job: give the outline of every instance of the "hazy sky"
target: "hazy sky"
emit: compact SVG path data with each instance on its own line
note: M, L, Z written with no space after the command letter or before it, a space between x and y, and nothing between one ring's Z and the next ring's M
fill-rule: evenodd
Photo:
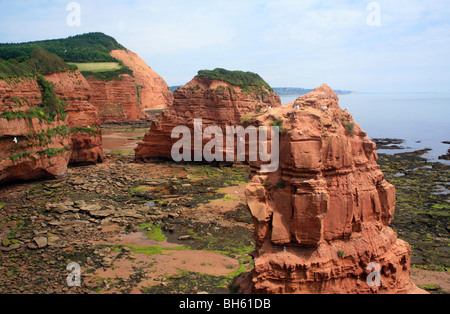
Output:
M355 90L361 92L450 92L450 0L391 0L375 1L353 0L320 1L310 0L170 0L158 1L130 0L126 1L86 0L76 1L81 9L81 26L70 26L67 22L69 1L56 0L16 1L0 0L0 42L19 42L58 38L89 32L102 32L115 38L129 49L137 53L172 86L186 84L201 69L225 68L231 70L253 71L259 74L273 87L283 86L313 88L325 82L335 89Z

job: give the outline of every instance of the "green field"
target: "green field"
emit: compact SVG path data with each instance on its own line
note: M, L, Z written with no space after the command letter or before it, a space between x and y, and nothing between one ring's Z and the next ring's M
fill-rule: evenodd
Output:
M82 72L104 72L120 70L123 67L117 62L100 62L96 63L69 63L69 64L77 66L79 71Z

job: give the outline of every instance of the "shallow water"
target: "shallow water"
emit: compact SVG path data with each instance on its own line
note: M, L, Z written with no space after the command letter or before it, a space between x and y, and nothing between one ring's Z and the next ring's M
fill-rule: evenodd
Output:
M136 132L127 131L125 132L120 130L114 129L102 129L103 144L103 148L105 153L109 153L120 150L133 150L141 141L140 137L143 137L145 134L141 131L134 131Z
M356 95L340 95L340 108L347 108L355 120L368 134L369 138L398 138L406 141L401 145L407 149L397 150L379 150L379 153L393 154L429 148L432 150L423 156L431 161L438 161L450 165L450 161L438 160L439 156L446 154L450 146L441 142L450 140L450 94L358 94ZM289 103L298 97L292 96L281 97L283 104Z

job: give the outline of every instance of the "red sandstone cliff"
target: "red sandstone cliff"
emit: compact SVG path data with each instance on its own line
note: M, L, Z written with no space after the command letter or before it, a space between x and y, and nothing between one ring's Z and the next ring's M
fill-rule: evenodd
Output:
M136 82L131 76L125 74L121 76L121 80L103 81L96 80L89 77L86 77L92 90L92 96L90 101L95 108L102 123L133 121L146 118L146 115L138 100Z
M58 116L52 121L46 120L43 112L41 117L30 117L30 110L40 110L38 106L42 101L42 95L36 79L24 78L5 80L0 80L0 114L7 114L0 119L0 183L19 180L29 180L45 178L55 178L65 175L68 163L95 162L101 161L104 157L99 120L95 109L89 102L91 95L90 87L82 75L77 70L46 75L45 79L54 84L54 90L56 95L67 102L65 109L67 114L64 121Z
M147 133L143 141L136 149L136 160L142 160L156 158L171 158L171 150L173 145L179 139L171 139L171 134L174 127L181 126L187 126L193 134L194 130L194 119L199 118L203 119L203 130L210 126L219 126L224 132L226 126L236 126L241 124L241 120L245 115L264 110L268 107L281 107L281 101L278 95L271 91L265 90L258 92L253 92L249 93L243 92L241 88L222 81L196 77L191 81L174 92L174 101L173 106L165 111L161 116L159 121L154 121L152 125L149 133Z
M71 131L70 137L71 141L70 146L72 150L70 163L92 163L101 162L105 157L102 145L102 135L100 127L101 123L95 108L91 103L92 93L91 87L84 77L77 71L71 72L56 73L46 76L46 79L54 84L55 92L59 98L64 99L67 103L65 110L67 113L67 118L66 122Z
M170 158L171 147L178 139L171 139L171 132L174 127L183 125L188 127L193 135L192 119L203 118L203 128L212 125L221 127L241 124L270 127L275 124L280 126L280 163L277 171L270 173L262 173L261 162L249 162L252 169L252 179L246 190L247 204L254 220L256 248L253 254L255 267L253 271L240 279L238 283L242 293L423 293L410 280L410 244L398 239L397 235L389 226L394 217L395 205L395 187L386 181L377 163L376 146L349 113L339 107L337 94L325 85L283 107L278 106L275 95L259 98L252 97L221 82L195 78L194 80L174 93L174 106L163 114L160 121L154 124L136 151L136 159L157 158ZM381 279L381 285L369 285L371 277ZM376 269L368 266L379 266L379 275ZM270 139L267 146L271 147Z
M97 110L101 123L130 121L144 119L146 118L145 110L150 109L159 109L166 108L172 105L173 97L169 87L165 81L155 72L136 54L130 51L120 50L113 50L110 55L122 62L133 71L133 77L126 74L121 75L121 80L103 81L88 76L87 79L92 90L92 96L90 101Z
M57 119L52 123L38 118L8 118L2 117L0 121L0 183L21 180L29 180L45 178L55 178L65 175L70 155L70 138L67 132L61 132L57 130L66 130L64 121ZM12 116L20 112L25 113L30 109L34 109L41 101L41 93L35 79L13 79L8 81L0 80L0 113L10 112Z
M135 83L139 86L139 100L144 110L149 109L160 109L170 107L173 103L173 95L164 79L148 66L146 62L139 57L136 53L128 50L113 50L110 55L121 61L133 71Z
M267 174L260 173L260 163L252 163L252 179L246 190L247 202L255 224L256 250L254 254L255 268L241 283L241 292L249 293L422 293L410 281L410 245L397 238L397 234L388 226L394 217L395 205L395 188L386 181L377 163L376 147L348 112L339 108L337 95L328 86L323 85L312 92L281 108L274 109L255 118L253 124L269 126L274 120L283 120L280 141L280 166L276 172ZM367 278L374 269L366 269L372 262L380 265L381 287L367 285Z

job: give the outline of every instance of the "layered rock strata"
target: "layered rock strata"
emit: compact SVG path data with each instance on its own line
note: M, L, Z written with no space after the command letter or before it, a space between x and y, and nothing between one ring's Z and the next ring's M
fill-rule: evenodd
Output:
M138 99L138 88L133 78L126 74L122 74L120 80L103 81L101 80L96 80L91 77L87 76L87 79L92 90L91 104L96 108L99 118L102 123L120 122L127 121L133 121L145 119L146 115Z
M191 81L174 92L174 101L173 106L162 113L159 121L154 121L149 132L145 137L143 141L136 149L136 159L140 160L160 158L171 159L171 152L173 145L179 140L171 138L173 129L178 126L186 126L194 135L194 119L202 119L202 131L211 126L217 126L225 133L226 126L239 126L245 117L266 110L270 107L281 107L281 100L274 92L263 88L255 92L245 92L239 87L222 81L196 77ZM201 143L205 144L209 139L203 138Z
M144 110L151 109L160 109L170 107L173 103L173 95L166 81L159 75L141 58L135 53L129 50L114 50L109 54L113 57L121 61L129 68L133 71L135 83L137 87L137 91L139 95L139 102Z
M56 95L67 102L65 109L67 116L66 124L70 129L70 142L71 152L70 163L91 163L102 162L105 157L103 150L102 141L101 123L95 108L91 103L92 93L92 89L84 77L77 71L71 72L57 73L46 76L46 79L53 83Z
M65 175L70 157L70 136L65 122L57 117L52 121L47 121L44 117L44 111L33 111L42 100L38 83L33 79L14 79L9 81L0 80L0 123L0 183L4 184L11 181L31 180L45 178L55 178Z
M86 77L92 90L91 104L97 109L99 117L102 123L130 121L142 120L147 118L145 110L154 109L162 109L171 106L173 102L173 96L169 87L162 77L154 71L135 53L127 50L113 50L110 54L133 71L133 76L126 74L120 75L120 80L99 80L89 76Z
M277 171L272 173L260 173L260 162L252 163L252 179L246 190L247 203L255 224L256 249L253 253L255 269L241 280L241 291L245 293L408 293L422 293L410 280L410 245L398 238L396 233L389 226L394 217L395 205L395 187L386 181L377 163L376 146L347 111L340 109L337 95L328 86L324 85L282 108L273 109L255 118L254 126L270 126L276 120L281 128L280 143L280 165Z
M19 78L0 81L0 182L22 181L46 178L56 178L65 175L68 163L93 163L102 161L104 157L100 125L96 110L89 102L91 95L91 89L84 77L77 71L70 71L46 75L44 79L53 84L54 96L65 102L64 116L59 115L49 118L52 112L46 112L40 105L43 101L43 91L35 78Z

